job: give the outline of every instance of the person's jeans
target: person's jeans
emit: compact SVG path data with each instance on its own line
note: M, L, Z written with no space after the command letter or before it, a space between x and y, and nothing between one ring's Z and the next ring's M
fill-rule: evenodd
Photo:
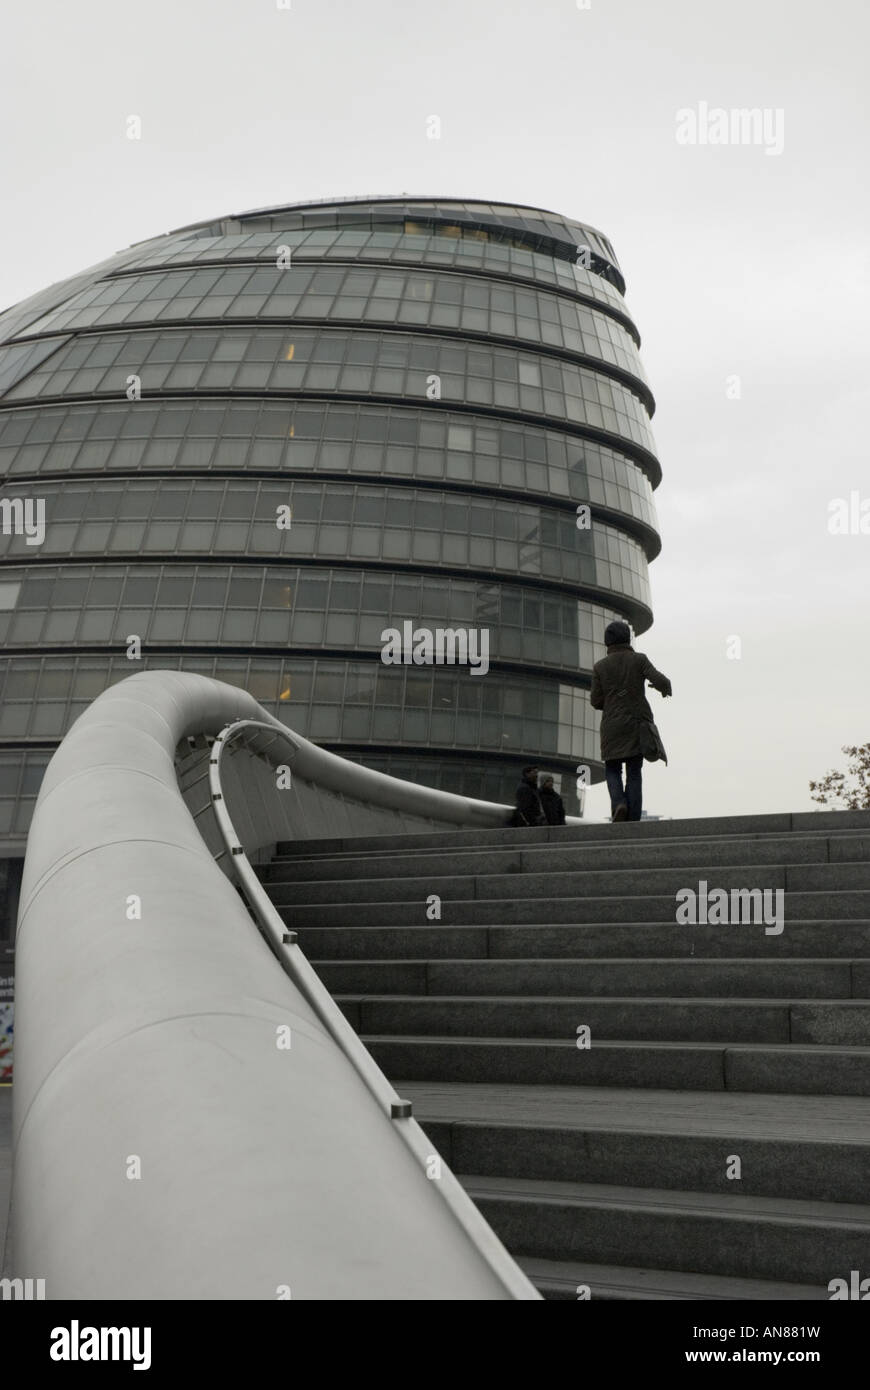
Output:
M643 757L639 755L625 760L617 759L605 761L606 781L611 800L612 813L623 802L628 805L628 820L633 821L640 820L642 811L642 777ZM626 769L625 787L623 787L622 765L624 760Z

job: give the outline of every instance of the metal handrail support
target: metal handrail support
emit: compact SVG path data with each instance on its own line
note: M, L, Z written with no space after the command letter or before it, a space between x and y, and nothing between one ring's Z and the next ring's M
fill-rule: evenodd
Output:
M288 931L247 857L233 825L222 786L220 772L221 758L231 740L250 730L270 727L243 719L227 726L215 739L211 752L209 775L213 812L232 865L232 872L263 935L285 972L302 992L323 1023L400 1134L424 1173L431 1158L438 1157L440 1169L436 1187L455 1220L461 1225L515 1299L536 1299L540 1297L439 1155L433 1153L432 1144L412 1115L410 1102L400 1097L349 1023L296 942L296 932Z

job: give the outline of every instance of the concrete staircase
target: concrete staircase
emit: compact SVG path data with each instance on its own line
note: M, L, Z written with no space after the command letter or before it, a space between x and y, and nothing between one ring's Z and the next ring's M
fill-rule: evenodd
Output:
M548 1298L663 1299L827 1299L831 1279L870 1278L870 812L790 814L520 830L463 831L284 844L262 874L271 896L347 1016L501 1238ZM676 892L704 881L712 889L784 889L785 930L772 935L762 923L678 925Z

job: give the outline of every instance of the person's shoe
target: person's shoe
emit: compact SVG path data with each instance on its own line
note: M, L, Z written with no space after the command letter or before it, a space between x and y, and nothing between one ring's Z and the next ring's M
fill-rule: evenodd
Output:
M618 805L613 812L612 817L612 822L618 822L625 821L628 817L628 810L627 803L622 802Z

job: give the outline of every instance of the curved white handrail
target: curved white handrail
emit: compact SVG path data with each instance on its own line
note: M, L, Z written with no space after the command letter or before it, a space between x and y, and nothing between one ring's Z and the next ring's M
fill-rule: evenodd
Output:
M410 1119L387 1119L377 1077L364 1078L351 1042L318 995L313 1004L300 952L293 952L295 979L280 971L234 886L213 859L179 790L174 757L179 740L244 720L267 726L295 743L298 757L334 776L342 762L294 736L244 692L206 678L179 672L146 672L101 694L70 730L47 769L28 840L16 945L16 1074L13 1100L12 1275L45 1279L48 1299L537 1299L537 1294L448 1177L445 1192L421 1170L418 1129ZM380 775L345 764L357 794ZM431 792L423 799L433 815L447 793Z

